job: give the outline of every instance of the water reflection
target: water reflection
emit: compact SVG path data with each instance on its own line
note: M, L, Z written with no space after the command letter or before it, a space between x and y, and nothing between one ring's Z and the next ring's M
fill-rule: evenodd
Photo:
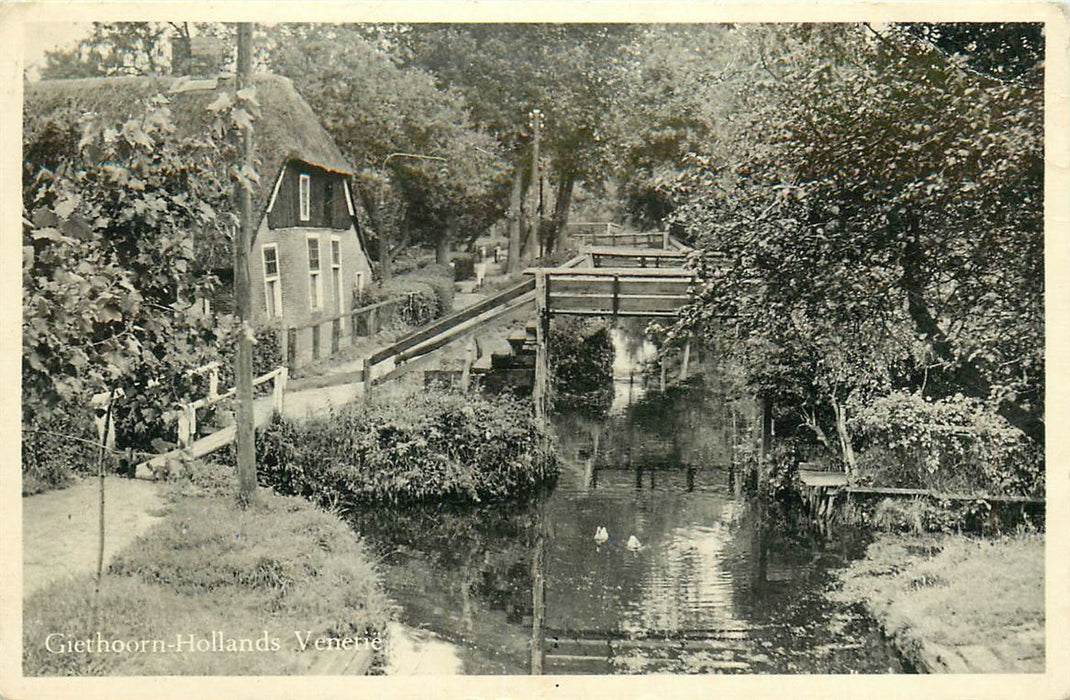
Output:
M900 669L869 621L857 612L830 605L821 594L827 575L822 551L771 529L761 514L742 497L731 461L733 418L720 394L700 382L664 393L640 391L634 381L628 388L633 401L602 419L575 413L553 417L564 469L553 490L531 504L361 512L352 523L382 552L387 588L401 606L403 623L430 631L463 647L464 673L526 673L542 660L545 673L688 672L876 672ZM649 351L633 342L632 365ZM538 611L533 605L540 576L545 579ZM609 532L602 544L593 537L601 526ZM626 545L632 535L643 545L635 552Z

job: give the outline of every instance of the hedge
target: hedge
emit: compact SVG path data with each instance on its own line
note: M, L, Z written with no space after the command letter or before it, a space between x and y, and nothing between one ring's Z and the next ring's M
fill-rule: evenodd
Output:
M395 400L343 406L324 418L297 423L276 417L257 442L260 481L283 493L298 495L331 504L373 502L404 503L440 500L471 502L508 499L525 495L557 475L555 456L527 405L509 397L416 392Z

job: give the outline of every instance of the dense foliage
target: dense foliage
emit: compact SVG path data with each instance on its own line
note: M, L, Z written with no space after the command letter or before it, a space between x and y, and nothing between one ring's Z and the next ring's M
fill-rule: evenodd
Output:
M582 407L600 412L607 410L613 396L613 373L614 349L607 324L603 321L596 321L579 318L561 317L552 321L549 337L549 345L552 349L551 379L552 395L556 409Z
M257 443L261 481L284 493L300 495L332 504L371 502L406 503L442 500L465 502L510 499L526 493L557 474L553 453L526 405L508 397L488 398L476 395L414 393L400 399L352 405L338 409L328 417L298 423L277 419L269 425Z
M1034 452L1042 449L981 400L960 395L934 400L915 393L893 392L866 405L855 407L849 426L862 449L858 462L860 478L905 486L929 488L945 493L960 493L982 484L995 494L1043 491L1044 479L1041 456Z
M918 392L937 401L960 394L976 399L1004 417L1017 435L1011 442L1043 441L1043 110L1039 60L1021 57L1019 79L1009 80L974 69L917 35L916 28L804 25L744 28L753 68L749 82L738 82L729 124L749 150L718 145L690 154L688 168L672 189L677 206L673 217L699 249L692 263L702 278L697 299L675 331L725 339L724 348L740 361L755 392L775 400L779 419L803 426L852 470L859 436L850 429L849 406L864 406L895 391ZM975 487L1031 489L1002 465L998 474L975 474ZM1034 462L1013 467L1016 474L1041 474ZM1031 24L1007 27L1035 39ZM923 410L907 419L908 423L926 420Z
M230 147L221 124L219 133L189 138L176 136L167 99L158 95L148 100L132 118L116 122L63 109L44 115L25 113L23 199L27 220L23 233L23 425L29 451L47 458L64 435L95 433L89 426L70 426L73 417L85 416L91 394L114 390L124 392L115 409L117 445L144 448L155 438L173 439L174 405L188 398L199 380L188 371L219 358L220 349L228 346L233 330L228 318L216 319L206 313L200 299L210 298L218 280L196 264L197 237L226 238L233 222L220 213L230 192L226 169ZM81 460L55 468L68 469L87 465ZM41 435L49 435L53 442L41 444Z

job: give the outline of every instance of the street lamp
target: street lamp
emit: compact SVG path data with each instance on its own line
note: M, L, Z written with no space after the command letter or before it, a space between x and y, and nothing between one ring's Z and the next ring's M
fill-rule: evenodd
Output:
M380 170L384 172L384 176L380 184L378 203L380 231L380 260L382 264L382 277L384 282L392 277L392 258L390 249L391 241L387 226L384 219L385 195L387 181L386 166L392 158L410 158L448 163L447 159L439 156L402 152L395 152L387 155L381 163Z

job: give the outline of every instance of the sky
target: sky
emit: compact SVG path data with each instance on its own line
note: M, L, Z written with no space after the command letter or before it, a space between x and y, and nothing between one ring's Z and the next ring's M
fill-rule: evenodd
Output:
M49 22L28 24L25 28L24 50L25 66L31 73L31 77L36 77L36 73L44 63L44 55L46 51L73 46L83 37L89 34L92 28L92 22Z

